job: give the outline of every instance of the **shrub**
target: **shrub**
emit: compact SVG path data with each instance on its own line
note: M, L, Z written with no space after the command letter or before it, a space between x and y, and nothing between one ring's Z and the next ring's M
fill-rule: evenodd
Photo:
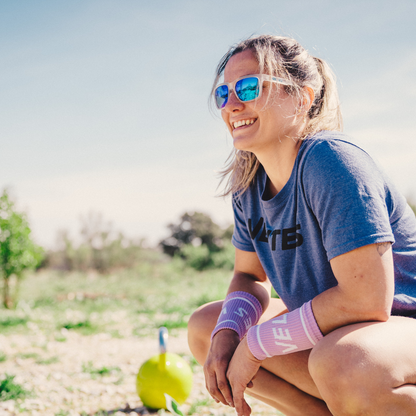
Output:
M233 230L233 225L223 229L212 221L212 219L206 214L198 212L183 214L177 224L169 224L168 227L172 234L159 243L165 254L182 258L188 266L200 271L210 268L221 268L232 269L234 262L234 250L230 242Z
M143 253L142 240L137 241L126 238L122 233L114 230L111 223L104 221L100 213L91 212L87 215L81 217L81 224L79 240L79 244L74 243L66 230L59 231L57 237L57 249L48 252L44 266L56 270L75 271L82 271L95 270L102 274L106 274L112 270L122 268L131 268L139 261Z
M23 276L24 271L36 268L43 259L43 249L35 244L30 237L31 231L25 214L17 211L14 203L11 199L6 189L0 197L0 271L3 281L3 303L6 308L13 307L18 295L19 282ZM13 277L15 282L15 291L11 294L11 284Z
M213 263L212 259L211 254L207 246L203 245L198 246L194 246L189 243L181 248L180 252L180 256L184 259L187 265L199 271L212 267Z

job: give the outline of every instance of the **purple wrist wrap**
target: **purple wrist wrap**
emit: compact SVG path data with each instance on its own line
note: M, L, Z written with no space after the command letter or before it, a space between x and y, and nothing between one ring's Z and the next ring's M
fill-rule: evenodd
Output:
M223 329L232 329L239 335L240 341L250 328L258 322L262 313L262 306L256 297L247 292L238 291L228 294L224 302L223 306L216 325L211 335L211 340L217 332Z
M323 336L318 326L313 313L311 305L311 300L300 307L290 312L272 319L261 324L253 327L248 331L247 339L249 348L252 353L257 359L262 360L273 356L285 354L312 348Z

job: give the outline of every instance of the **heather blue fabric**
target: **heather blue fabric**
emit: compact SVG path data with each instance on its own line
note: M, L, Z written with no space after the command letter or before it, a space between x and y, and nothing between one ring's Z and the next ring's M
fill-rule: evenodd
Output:
M365 245L384 242L392 242L395 270L395 295L392 314L416 317L416 218L406 201L367 153L349 141L348 137L340 133L324 131L305 139L301 146L290 178L284 187L274 198L267 200L263 198L267 177L264 169L260 167L252 184L245 193L233 195L235 226L232 242L238 249L256 252L273 286L290 311L298 307L337 283L330 266L329 260L344 253Z

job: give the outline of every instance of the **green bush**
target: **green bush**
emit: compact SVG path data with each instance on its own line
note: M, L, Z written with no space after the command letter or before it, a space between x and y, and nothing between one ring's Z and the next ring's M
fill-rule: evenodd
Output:
M179 252L180 257L182 257L187 265L199 271L212 267L213 263L209 249L206 245L194 246L189 244L182 247Z
M174 257L183 259L186 265L200 271L212 268L224 268L230 270L233 268L234 260L234 249L230 242L233 230L233 225L223 229L218 225L206 214L198 212L183 214L177 224L169 224L171 235L160 242L162 248L164 253Z
M229 270L233 270L234 266L235 256L235 248L231 242L226 242L223 247L221 251L215 252L212 255L212 262L214 268L220 268Z
M235 251L234 247L231 243L227 242L221 250L212 252L209 249L206 245L193 246L189 244L182 247L176 255L183 259L186 265L196 270L201 271L214 268L221 269L232 270L234 266L234 256Z
M13 308L18 296L19 283L23 275L24 271L36 268L43 259L43 249L35 244L30 237L31 231L25 214L17 211L14 202L9 195L8 191L5 189L0 197L0 273L3 280L3 303L6 308ZM12 285L14 282L14 293L12 293Z

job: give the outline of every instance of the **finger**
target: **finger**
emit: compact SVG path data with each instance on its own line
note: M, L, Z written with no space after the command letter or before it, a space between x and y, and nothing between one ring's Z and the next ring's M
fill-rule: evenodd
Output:
M234 405L232 393L228 380L225 376L225 373L220 376L217 372L217 385L223 396L225 400L227 405L234 407Z
M218 403L220 402L226 405L227 403L221 392L218 388L217 386L217 382L215 374L205 373L206 388L209 393L214 400Z
M243 402L244 408L243 415L246 416L250 416L251 412L251 408L245 400L245 398Z
M239 389L235 391L233 389L234 397L235 409L237 413L238 416L249 416L251 413L251 409L249 405L247 403L244 398L244 389Z

